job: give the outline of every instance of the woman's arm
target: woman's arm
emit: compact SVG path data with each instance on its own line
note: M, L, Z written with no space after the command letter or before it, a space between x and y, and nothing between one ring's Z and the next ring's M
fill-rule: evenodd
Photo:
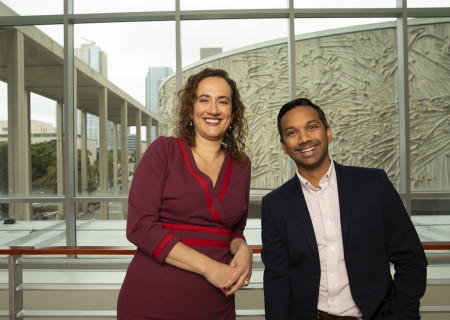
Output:
M183 242L178 242L168 253L164 261L166 263L184 270L202 275L204 277L213 285L223 291L228 295L229 294L228 290L225 291L227 280L231 278L234 273L235 275L237 267L235 267L218 262L182 243Z
M225 284L225 291L228 295L232 295L244 285L249 283L252 274L252 270L253 252L246 242L241 238L236 238L231 241L230 250L233 256L233 260L231 261L230 266L234 268L234 272Z
M233 229L233 238L230 245L230 252L234 257L230 264L231 267L236 268L235 271L225 284L225 291L228 295L232 295L244 285L249 284L252 273L253 252L246 242L243 234L246 224L248 216L249 197L250 191L251 169L251 163L249 158L247 158L247 162L243 168L245 175L243 175L245 183L245 209L242 213L242 217L240 221Z

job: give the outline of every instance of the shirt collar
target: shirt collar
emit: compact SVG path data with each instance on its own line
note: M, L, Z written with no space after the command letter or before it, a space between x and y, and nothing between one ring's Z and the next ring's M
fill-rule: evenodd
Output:
M299 179L301 184L309 191L317 191L321 189L325 189L329 186L332 179L332 175L334 172L334 162L332 158L330 157L331 162L329 167L327 171L323 177L321 179L319 183L319 188L314 187L313 185L298 172L298 168L296 171L297 176Z

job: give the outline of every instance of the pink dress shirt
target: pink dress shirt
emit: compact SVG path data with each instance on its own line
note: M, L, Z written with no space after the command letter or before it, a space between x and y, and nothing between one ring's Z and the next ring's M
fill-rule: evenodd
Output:
M333 160L327 172L322 178L319 183L319 188L315 188L311 183L300 175L297 170L297 175L300 180L303 192L312 222L318 247L321 269L321 273L318 304L317 308L330 314L344 316L361 317L361 313L352 297L344 257L344 251L342 237L336 173L334 167Z

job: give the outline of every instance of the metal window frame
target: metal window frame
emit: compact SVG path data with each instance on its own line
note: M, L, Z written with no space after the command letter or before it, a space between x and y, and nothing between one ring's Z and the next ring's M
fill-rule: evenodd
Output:
M397 8L346 8L302 9L294 7L294 0L287 0L287 8L279 9L213 10L180 10L180 0L175 0L175 11L127 12L84 14L73 14L73 0L64 0L64 13L60 15L15 16L1 17L0 26L51 25L64 25L64 77L65 81L64 96L64 148L63 153L65 166L64 195L51 197L0 197L0 203L29 203L33 202L48 203L63 203L66 214L66 237L67 245L72 246L76 245L76 212L75 207L77 202L127 202L127 196L107 196L97 197L76 196L75 190L74 113L74 28L76 24L96 23L129 22L173 21L175 25L176 57L176 89L180 88L182 84L182 66L181 21L198 20L239 19L288 19L288 35L287 39L289 52L289 97L295 98L295 33L294 20L300 18L396 18L397 24L397 39L399 79L400 163L400 178L401 182L400 193L409 212L411 211L411 200L421 198L446 199L450 198L450 192L430 192L412 193L410 175L409 106L408 60L407 34L408 18L435 18L450 17L450 8L407 8L407 0L397 0Z

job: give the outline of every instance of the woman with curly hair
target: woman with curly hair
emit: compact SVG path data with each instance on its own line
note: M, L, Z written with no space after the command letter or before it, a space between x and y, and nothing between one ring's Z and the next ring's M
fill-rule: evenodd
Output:
M247 219L250 183L250 161L245 152L245 139L247 132L247 122L244 116L245 109L235 83L224 70L217 69L206 69L188 78L186 85L178 92L176 137L160 137L153 142L143 156L136 170L129 195L129 207L127 225L127 238L137 246L137 251L129 267L119 295L118 306L118 319L227 320L235 319L234 292L249 283L252 269L252 249L247 245L243 233Z

